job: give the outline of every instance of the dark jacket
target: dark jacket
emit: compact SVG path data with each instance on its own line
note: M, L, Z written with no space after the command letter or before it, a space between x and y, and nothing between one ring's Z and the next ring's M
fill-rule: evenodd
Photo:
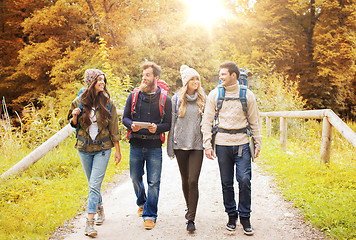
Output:
M163 122L161 124L161 117L159 109L159 102L161 89L158 85L156 93L152 94L147 94L140 91L138 97L136 104L136 109L135 114L131 118L131 109L132 97L133 93L131 93L127 99L123 115L123 124L130 130L133 121L147 122L151 123L155 123L157 126L157 130L155 134L150 133L148 129L144 128L136 132L136 134L151 135L159 135L159 134L170 130L171 125L172 109L172 105L171 100L168 95L167 97L164 110L165 114L163 118ZM159 139L145 139L131 138L129 143L133 146L137 147L158 148L162 146L162 141Z
M94 111L97 118L98 126L98 135L96 136L96 140L104 139L107 138L111 138L111 141L104 141L104 149L106 150L114 147L113 141L114 142L120 141L120 136L118 126L118 117L116 108L114 104L110 98L109 104L111 111L111 115L108 124L102 124L100 120L101 118L99 111ZM78 136L82 137L86 139L91 139L89 133L89 128L87 127L85 128L81 123L81 118L78 119L77 125L74 126L72 122L72 112L75 108L79 107L79 96L72 103L70 109L68 113L68 119L73 127L78 128ZM88 143L85 147L85 152L98 151L102 150L101 144L92 144ZM83 150L84 141L77 140L75 148L81 151Z

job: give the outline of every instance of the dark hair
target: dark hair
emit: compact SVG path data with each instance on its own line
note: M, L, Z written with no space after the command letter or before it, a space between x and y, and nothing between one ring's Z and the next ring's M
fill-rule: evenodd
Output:
M146 69L151 67L153 69L153 73L156 78L156 76L160 77L161 71L161 67L155 63L153 62L145 61L147 62L144 62L141 66L142 69L145 70L146 70Z
M230 61L226 61L226 62L221 63L219 67L221 68L219 69L223 68L227 68L229 72L230 76L232 73L236 73L237 79L239 78L240 74L240 70L238 66L235 62Z
M82 120L83 124L87 127L91 125L92 123L89 116L91 111L93 107L96 107L102 117L102 122L103 124L108 123L110 114L109 110L107 108L108 102L109 104L110 95L105 84L104 91L100 92L96 95L95 94L95 84L98 82L97 77L88 88L82 93L81 100L84 112L83 111Z

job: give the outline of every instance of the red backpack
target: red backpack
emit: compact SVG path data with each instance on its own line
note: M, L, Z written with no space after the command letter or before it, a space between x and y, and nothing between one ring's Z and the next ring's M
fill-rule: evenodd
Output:
M159 79L157 82L157 87L158 85L161 89L161 92L159 102L159 109L161 118L161 122L162 124L163 120L165 114L164 110L167 97L169 94L169 85L163 80ZM137 87L133 90L131 106L131 119L133 119L133 116L135 112L138 95L140 91L140 89L141 88ZM160 133L160 138L162 142L162 145L165 141L165 133ZM131 133L131 130L128 130L127 134L127 138L128 140Z

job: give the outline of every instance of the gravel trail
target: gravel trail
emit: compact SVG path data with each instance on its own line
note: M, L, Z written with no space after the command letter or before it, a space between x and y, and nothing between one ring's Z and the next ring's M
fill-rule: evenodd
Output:
M210 240L221 239L280 240L325 239L321 233L306 225L297 210L285 201L275 186L275 182L255 163L253 163L252 192L252 206L251 223L255 230L255 234L251 236L244 235L241 225L237 225L236 231L230 232L224 228L228 217L224 211L219 173L217 162L204 158L199 184L200 194L196 219L196 232L190 235L186 230L185 209L185 204L181 186L181 181L178 166L176 160L170 160L164 147L163 163L157 222L155 228L146 231L143 226L143 220L137 214L136 200L131 181L127 172L119 177L118 181L105 192L103 197L106 220L102 226L96 226L98 233L97 239L114 240L155 239L167 239L171 240L198 239ZM85 213L81 213L74 219L56 232L52 239L83 240L91 239L84 235Z

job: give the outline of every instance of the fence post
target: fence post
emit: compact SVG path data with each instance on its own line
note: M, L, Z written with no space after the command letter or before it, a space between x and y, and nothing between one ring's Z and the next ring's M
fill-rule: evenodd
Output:
M271 117L266 116L266 126L267 136L270 137L271 137Z
M280 145L283 151L286 151L287 137L287 119L283 117L280 117Z
M320 154L321 162L324 163L329 163L330 159L331 148L332 130L332 126L329 121L328 118L329 117L324 117L323 120L322 136L321 151L321 156Z

